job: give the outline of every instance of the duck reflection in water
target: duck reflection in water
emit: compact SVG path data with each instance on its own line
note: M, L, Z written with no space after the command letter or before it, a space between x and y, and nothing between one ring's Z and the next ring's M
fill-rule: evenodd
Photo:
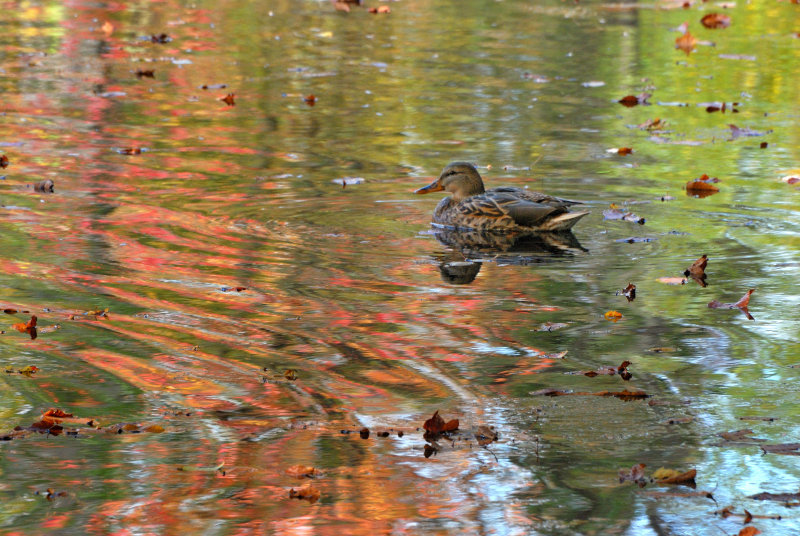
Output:
M452 251L439 261L439 268L443 282L451 284L469 284L476 278L483 262L493 261L498 263L523 265L552 262L558 258L588 251L571 232L551 232L531 234L504 234L482 231L435 228L432 233L440 243Z

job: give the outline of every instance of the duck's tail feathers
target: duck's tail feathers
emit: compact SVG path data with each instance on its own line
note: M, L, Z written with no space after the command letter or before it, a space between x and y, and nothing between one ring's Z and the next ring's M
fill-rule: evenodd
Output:
M539 230L544 231L564 231L569 230L582 218L590 213L588 210L583 212L567 212L559 214L548 220L538 227Z

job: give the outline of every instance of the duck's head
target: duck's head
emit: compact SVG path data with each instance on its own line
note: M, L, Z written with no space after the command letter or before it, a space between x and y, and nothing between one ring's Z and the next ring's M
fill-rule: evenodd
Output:
M454 162L447 165L442 172L438 179L429 185L414 191L419 194L441 191L446 191L452 194L453 200L457 202L474 195L481 194L485 192L484 186L480 175L474 165L466 162Z

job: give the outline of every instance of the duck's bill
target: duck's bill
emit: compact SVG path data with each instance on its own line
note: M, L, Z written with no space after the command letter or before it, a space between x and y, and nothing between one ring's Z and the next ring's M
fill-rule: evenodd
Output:
M444 189L438 179L429 185L419 189L414 192L417 194L423 194L440 191L443 191Z

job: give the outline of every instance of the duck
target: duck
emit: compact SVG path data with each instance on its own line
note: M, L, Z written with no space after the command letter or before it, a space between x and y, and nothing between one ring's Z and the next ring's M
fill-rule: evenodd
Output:
M452 162L445 167L439 177L429 185L415 190L416 195L444 191L452 194L440 201L434 210L433 217L434 224L451 228L487 231L525 233L569 231L588 211L570 212L569 207L582 203L516 187L497 187L486 190L482 178L474 165L467 162Z

